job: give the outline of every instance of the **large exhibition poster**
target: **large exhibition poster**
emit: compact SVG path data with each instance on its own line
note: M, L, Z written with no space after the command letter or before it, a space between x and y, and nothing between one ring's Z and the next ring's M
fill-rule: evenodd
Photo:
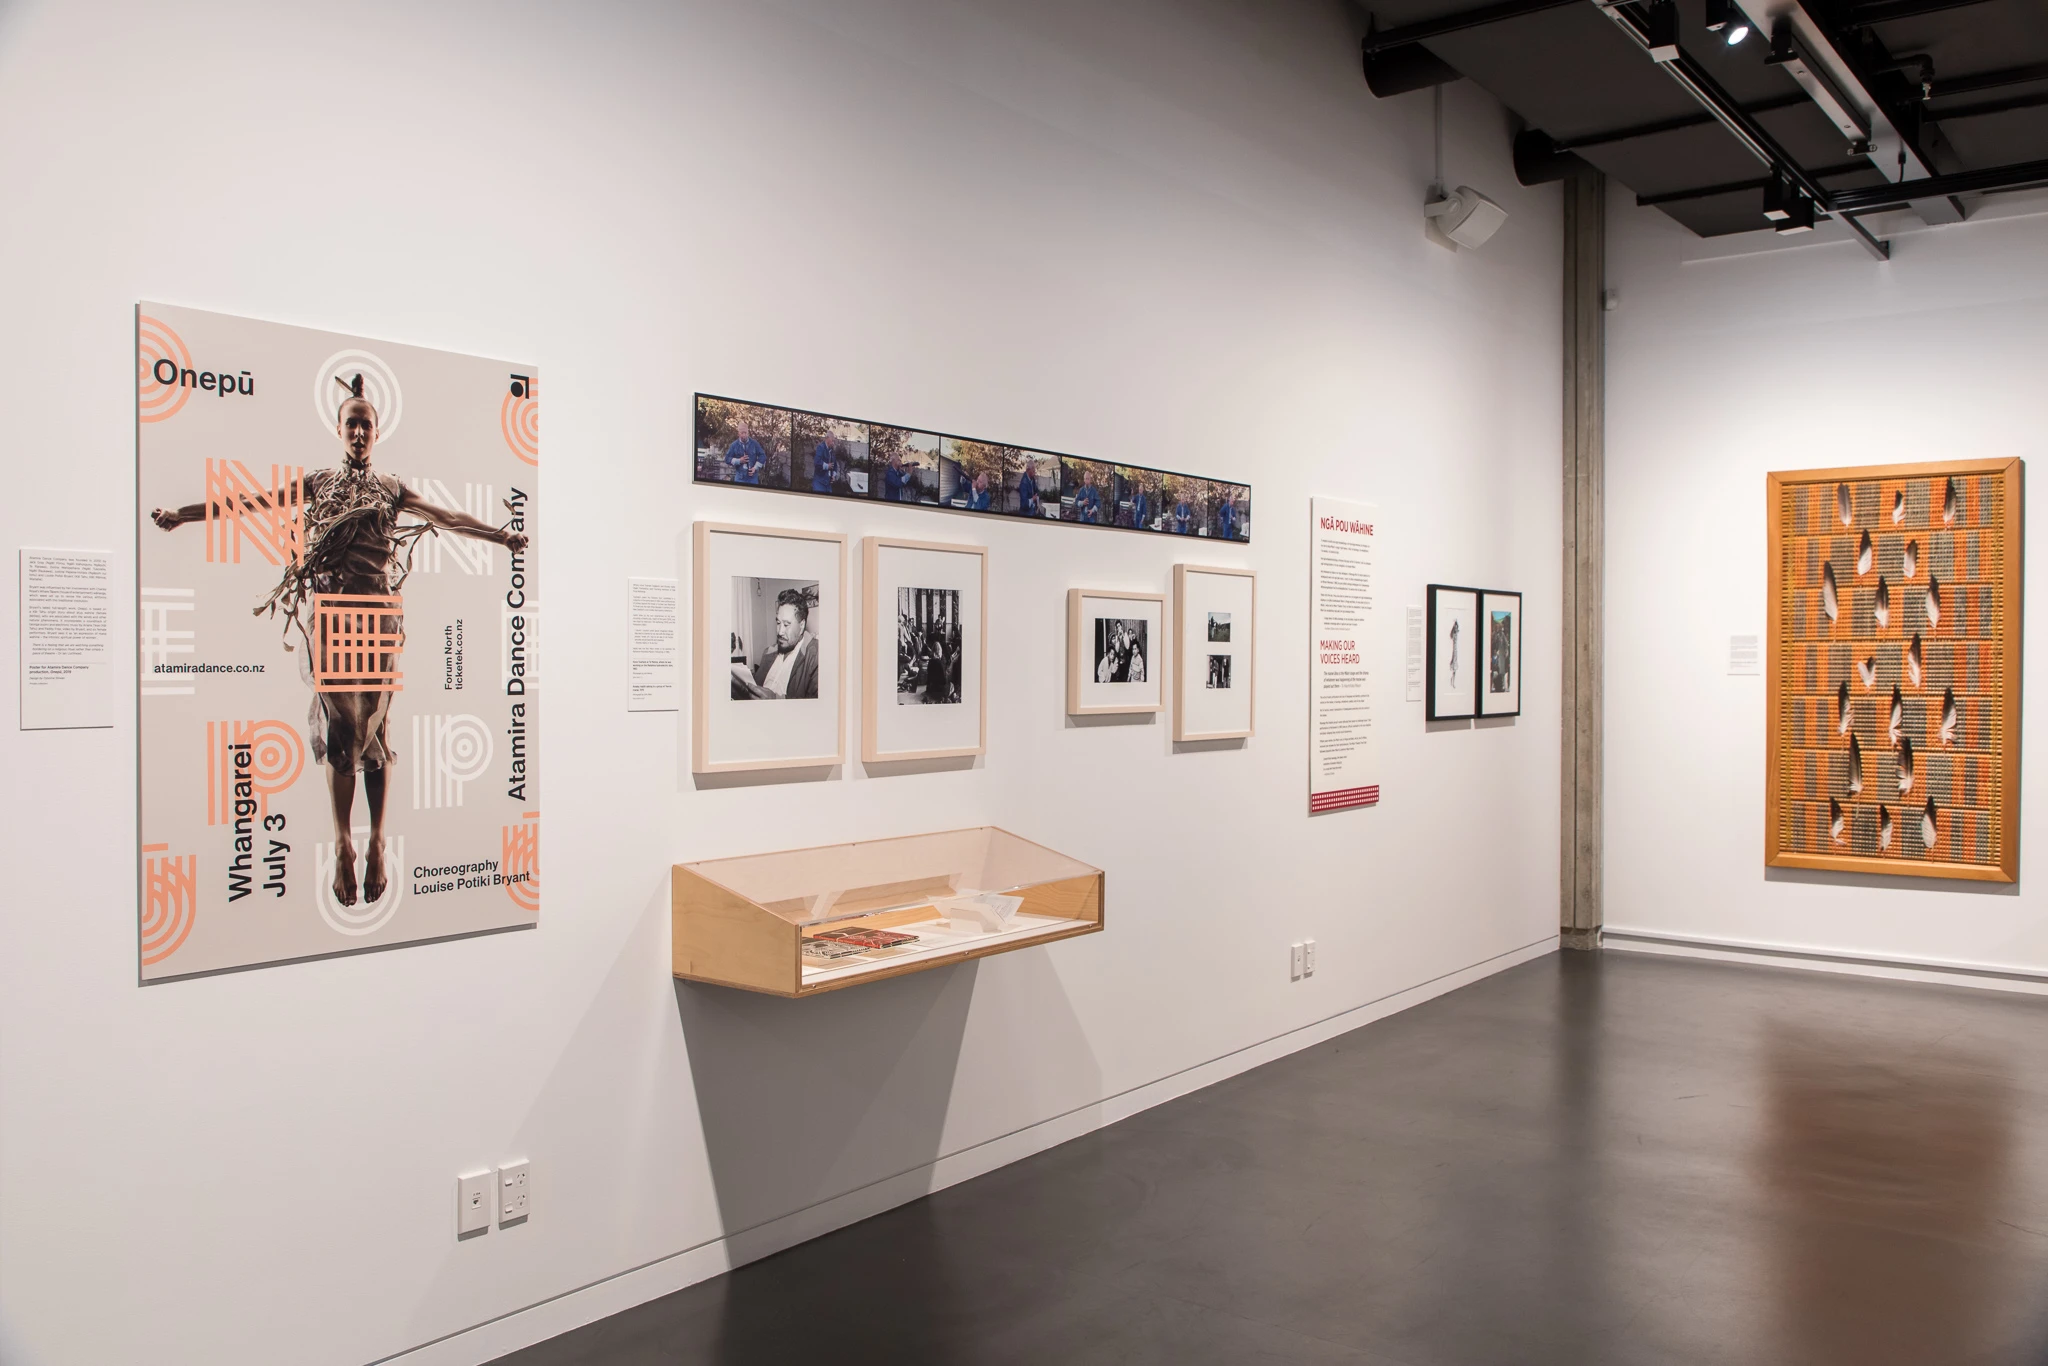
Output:
M1374 733L1372 670L1376 512L1374 505L1318 497L1311 500L1311 583L1310 814L1378 804L1380 797Z
M527 925L538 916L538 373L533 367L145 302L138 309L140 977L151 980Z

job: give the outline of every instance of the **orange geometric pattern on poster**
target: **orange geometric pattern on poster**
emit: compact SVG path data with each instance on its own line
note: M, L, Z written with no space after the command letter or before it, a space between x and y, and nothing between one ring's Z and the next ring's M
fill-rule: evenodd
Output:
M508 446L518 459L537 467L539 454L538 421L538 380L514 373L507 393L501 403L501 429Z
M314 594L311 601L313 653L312 668L316 692L394 692L402 690L402 673L395 667L405 638L402 627L386 627L383 620L402 618L401 595Z
M508 897L524 911L537 912L540 900L539 877L538 811L524 813L522 822L502 827L501 869Z
M241 461L205 460L205 538L207 562L240 563L243 537L248 537L267 561L277 566L298 561L303 549L303 467L272 465L270 484L264 486Z
M141 964L147 967L164 961L181 947L192 930L196 916L196 855L175 856L168 854L169 844L144 845L144 891L140 930Z
M207 823L227 825L234 823L235 782L248 780L262 816L269 815L268 798L291 787L304 770L304 744L296 729L285 721L269 719L253 721L207 722ZM252 762L238 772L232 746L248 746Z
M190 352L177 332L159 320L143 315L138 318L138 418L143 424L164 421L182 409L193 393L193 386L180 383L181 375L193 369ZM171 371L169 381L163 379L164 369Z

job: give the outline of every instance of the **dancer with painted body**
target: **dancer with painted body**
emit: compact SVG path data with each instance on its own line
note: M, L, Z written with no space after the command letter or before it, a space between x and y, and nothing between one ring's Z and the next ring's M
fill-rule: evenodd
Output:
M302 512L302 551L255 613L284 614L288 633L295 624L310 656L320 653L309 631L326 632L324 621L309 626L305 614L315 595L342 594L387 597L397 594L410 571L411 551L419 537L443 530L505 546L516 554L526 549L527 537L423 500L396 477L370 469L378 434L378 418L357 374L350 383L335 379L347 391L337 410L336 433L343 446L343 466L306 473L297 492ZM384 815L389 769L394 759L388 737L391 690L316 690L309 720L314 758L327 766L336 841L335 900L345 907L356 903L358 891L351 820L359 771L371 822L360 893L368 903L379 901L386 890ZM403 643L403 616L387 612L378 616L378 633L393 644L378 656L378 672L396 676ZM207 517L207 503L152 511L152 520L166 531ZM246 499L242 512L253 515L272 504L260 495Z

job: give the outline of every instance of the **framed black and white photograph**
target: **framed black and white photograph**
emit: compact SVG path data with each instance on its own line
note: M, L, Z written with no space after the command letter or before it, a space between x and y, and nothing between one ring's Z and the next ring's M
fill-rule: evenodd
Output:
M703 774L843 763L844 620L845 538L837 533L739 526L701 521L695 524L693 595L696 683L693 705L692 771Z
M1175 678L1174 739L1178 742L1239 739L1253 735L1256 572L1248 569L1180 564L1173 569L1174 614L1180 653Z
M1483 637L1484 652L1479 682L1478 714L1482 716L1517 716L1521 711L1520 680L1522 661L1522 595L1518 592L1499 590L1481 590L1478 617Z
M1468 719L1476 715L1480 675L1485 652L1479 618L1479 591L1471 588L1432 584L1427 589L1426 717L1429 721Z
M1164 707L1161 668L1165 642L1165 597L1160 594L1098 592L1073 588L1069 593L1069 644L1068 711L1072 716L1156 712Z
M862 762L869 763L973 756L985 752L986 712L986 547L868 536L863 542Z

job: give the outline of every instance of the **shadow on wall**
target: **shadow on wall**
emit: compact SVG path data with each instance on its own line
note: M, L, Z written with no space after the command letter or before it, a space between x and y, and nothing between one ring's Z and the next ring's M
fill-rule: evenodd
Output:
M677 980L675 990L720 1216L736 1264L782 1246L787 1237L747 1237L761 1226L833 1197L930 1164L938 1157L978 967L968 963L799 1001Z
M2012 1325L1997 1322L2014 1270L2004 1249L2012 1228L2000 1216L2018 1213L2010 1182L2013 1107L2009 1082L1986 1057L1960 1049L1801 1028L1774 1033L1765 1052L1766 1109L1760 1173L1781 1214L1770 1223L1781 1342L1812 1366L2003 1359Z

